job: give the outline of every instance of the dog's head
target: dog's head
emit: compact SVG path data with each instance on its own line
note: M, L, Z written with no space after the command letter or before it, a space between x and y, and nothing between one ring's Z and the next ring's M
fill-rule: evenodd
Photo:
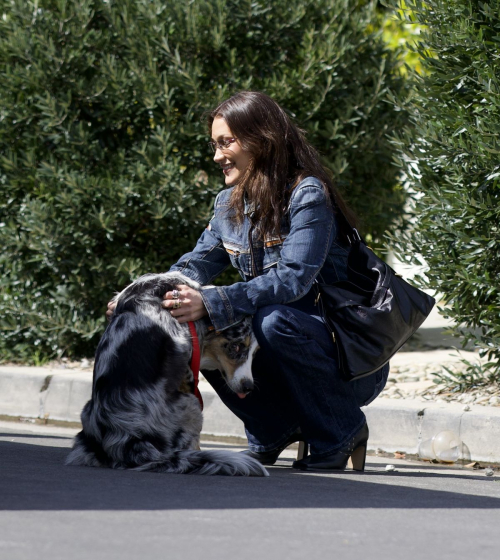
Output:
M252 317L248 317L241 322L218 333L210 332L205 336L201 369L218 370L222 373L229 388L243 398L254 389L254 383L252 373L252 363L254 355L259 347L252 328Z
M157 274L151 273L141 276L128 286L121 292L115 295L111 300L117 304L115 314L127 311L135 311L138 305L160 304L165 293L176 288L179 284L184 284L199 291L200 287L198 283L177 272L169 272Z
M252 320L250 316L239 323L220 332L210 331L204 334L201 362L201 369L221 371L229 388L242 398L252 391L254 385L251 368L254 354L258 348L258 344L252 330ZM160 322L163 328L167 329L171 336L178 335L178 331L172 331L172 323L178 323L166 311L161 308L161 301L164 294L179 285L184 284L194 289L200 290L200 285L178 272L171 272L159 274L147 274L140 277L113 298L117 305L113 316L129 311L148 315L152 308L158 312L149 317L155 320L159 317L165 319Z

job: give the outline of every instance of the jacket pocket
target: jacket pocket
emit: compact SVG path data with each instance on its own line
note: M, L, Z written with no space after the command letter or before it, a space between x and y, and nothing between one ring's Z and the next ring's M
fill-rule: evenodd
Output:
M286 239L287 235L282 235L279 237L274 237L264 240L263 248L264 250L264 255L262 268L265 270L272 267L276 265L280 259L284 240Z
M249 250L242 247L241 245L223 240L223 244L224 248L228 254L232 264L237 270L243 278L250 273L250 267L249 263L250 257Z

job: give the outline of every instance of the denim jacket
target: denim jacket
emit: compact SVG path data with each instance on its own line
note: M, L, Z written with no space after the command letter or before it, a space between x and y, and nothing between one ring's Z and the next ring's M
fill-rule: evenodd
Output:
M281 226L281 236L259 239L252 221L252 206L246 205L244 222L239 227L232 221L229 203L232 188L225 189L217 195L214 206L214 215L192 252L186 254L169 270L181 272L206 287L202 289L202 297L215 330L222 330L255 313L259 307L274 304L285 304L300 299L308 293L316 280L321 284L331 284L346 279L346 264L349 247L339 241L337 233L337 221L320 181L313 177L307 177L292 191L287 214ZM237 269L243 280L230 286L206 286L230 265Z

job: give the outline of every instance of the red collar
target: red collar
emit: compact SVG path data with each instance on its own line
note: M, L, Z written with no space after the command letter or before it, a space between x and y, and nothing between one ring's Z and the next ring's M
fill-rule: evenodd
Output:
M199 341L194 322L188 322L192 338L192 356L190 366L193 373L194 381L194 394L198 399L200 403L201 408L203 411L203 402L201 394L198 387L199 381L199 371L201 356Z

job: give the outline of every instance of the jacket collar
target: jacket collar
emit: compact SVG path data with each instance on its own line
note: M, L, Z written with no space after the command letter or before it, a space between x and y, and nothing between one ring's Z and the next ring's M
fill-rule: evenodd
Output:
M247 216L252 217L255 211L255 203L254 201L250 202L248 202L248 198L246 193L245 192L244 199L244 214Z

